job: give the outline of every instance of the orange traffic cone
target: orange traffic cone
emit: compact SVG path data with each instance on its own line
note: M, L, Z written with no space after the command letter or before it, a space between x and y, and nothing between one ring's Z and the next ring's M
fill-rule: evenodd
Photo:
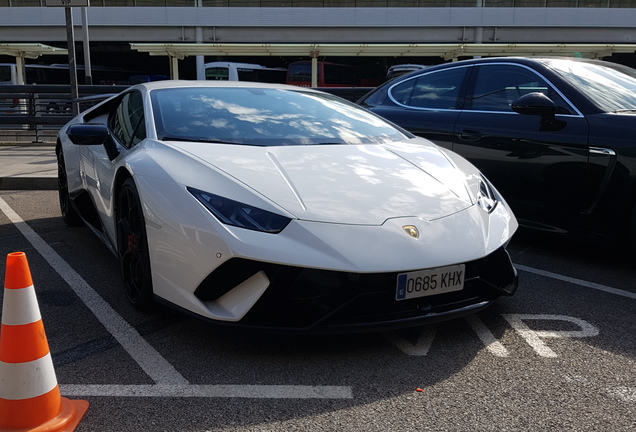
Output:
M6 268L4 298L2 312L2 325L0 333L0 432L35 431L45 432L74 431L90 405L87 401L79 400L72 401L61 396L55 373L26 256L22 251L8 254Z

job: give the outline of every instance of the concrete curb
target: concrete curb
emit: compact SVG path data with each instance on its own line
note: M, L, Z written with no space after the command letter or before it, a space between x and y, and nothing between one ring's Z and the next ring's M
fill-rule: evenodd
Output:
M0 177L0 190L58 190L58 179L55 177Z
M0 190L54 190L58 188L57 181L57 163L55 155L55 142L40 143L31 143L22 141L0 142Z
M47 146L55 147L56 143L55 141L34 142L20 141L10 141L4 142L0 141L0 147L49 147Z

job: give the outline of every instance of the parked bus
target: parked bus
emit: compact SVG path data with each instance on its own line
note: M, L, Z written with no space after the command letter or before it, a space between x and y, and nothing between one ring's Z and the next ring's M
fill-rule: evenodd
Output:
M375 79L369 79L364 76L364 68L356 66L346 65L322 61L317 61L317 83L316 87L370 87L378 85L379 81ZM305 87L311 87L312 83L312 61L298 61L290 63L287 76L287 84Z
M57 64L47 65L25 64L25 71L24 84L70 84L70 73L68 64ZM106 85L127 84L130 76L135 72L123 70L123 69L99 66L91 68L92 85ZM0 85L18 85L18 80L17 65L9 63L0 63ZM77 65L77 80L78 84L85 84L85 70L83 65Z
M256 64L228 62L213 62L204 64L205 75L205 80L247 81L270 83L285 83L287 76L287 69L283 68L272 68Z
M0 63L0 86L5 85L33 84L44 85L70 85L70 73L68 64L58 64L46 65L26 64L24 68L24 83L19 83L17 65L10 63ZM68 98L58 95L54 97L48 97L38 94L31 107L27 107L27 101L20 99L0 99L0 115L24 112L31 110L39 114L44 113L49 114L72 113L72 102L69 94ZM91 67L92 85L127 85L132 72L117 68L101 67ZM77 82L81 85L85 84L84 65L77 65Z
M0 85L14 85L18 83L18 79L17 68L15 64L0 63Z

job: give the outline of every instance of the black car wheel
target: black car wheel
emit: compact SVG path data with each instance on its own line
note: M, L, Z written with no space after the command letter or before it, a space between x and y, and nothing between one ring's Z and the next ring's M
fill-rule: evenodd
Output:
M60 210L64 221L69 225L76 226L81 224L81 218L73 206L69 195L67 175L63 152L59 144L56 149L58 178L58 191Z
M636 204L634 204L631 211L629 225L629 244L632 253L636 254Z
M153 295L150 263L145 224L142 207L137 188L132 178L128 178L124 182L117 195L116 211L117 215L116 227L117 231L117 251L122 275L128 300L138 309L147 310L153 305Z

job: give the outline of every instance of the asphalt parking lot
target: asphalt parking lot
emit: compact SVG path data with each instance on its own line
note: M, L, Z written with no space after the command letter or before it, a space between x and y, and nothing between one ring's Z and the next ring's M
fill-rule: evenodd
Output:
M636 345L634 316L636 296L634 256L624 252L524 231L517 233L509 249L522 281L516 296L502 299L478 316L398 332L300 337L232 332L164 308L148 314L134 310L125 301L115 259L86 228L68 228L60 218L55 190L0 190L0 253L22 251L27 254L60 388L65 397L90 401L90 408L77 429L81 431L389 431L633 431L636 424ZM6 272L3 258L0 273Z

